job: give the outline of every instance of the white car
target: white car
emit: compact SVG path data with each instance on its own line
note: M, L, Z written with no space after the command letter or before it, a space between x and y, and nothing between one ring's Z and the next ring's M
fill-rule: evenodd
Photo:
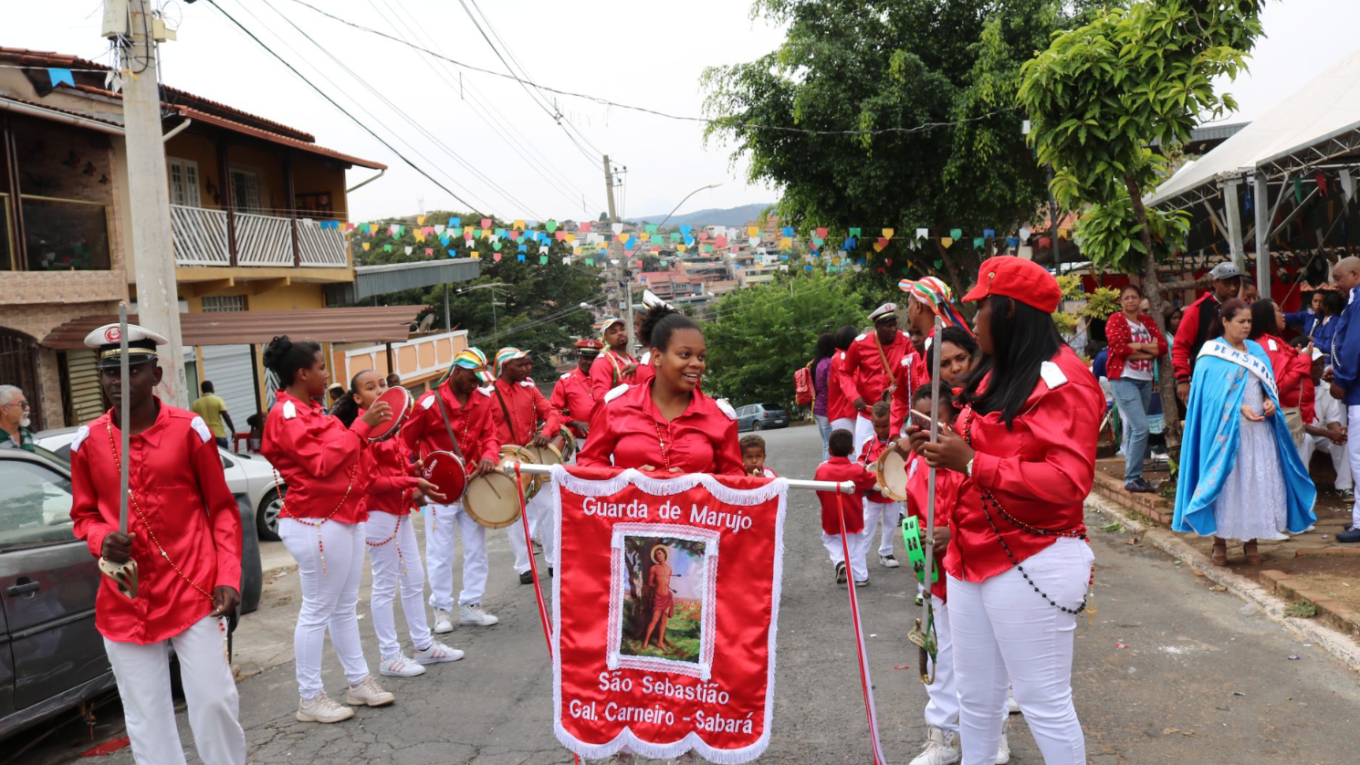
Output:
M283 506L283 500L275 485L275 474L271 465L263 456L256 454L238 454L219 447L228 488L234 494L243 494L247 496L252 507L256 508L256 525L259 539L269 541L279 541L278 528L279 514ZM36 444L52 453L65 464L70 465L70 446L79 428L72 427L43 431L35 435ZM283 492L286 496L286 487L280 482Z

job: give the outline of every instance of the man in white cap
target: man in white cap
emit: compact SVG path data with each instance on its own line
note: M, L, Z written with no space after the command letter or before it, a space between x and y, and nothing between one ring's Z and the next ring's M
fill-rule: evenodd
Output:
M898 329L897 304L884 303L868 315L874 331L859 335L845 352L845 359L839 379L835 380L857 411L854 435L854 453L859 454L864 443L875 435L870 411L874 403L890 399L896 384L896 372L903 358L912 350L907 336Z
M1207 342L1214 327L1218 323L1217 314L1219 306L1225 301L1239 295L1243 274L1235 264L1226 260L1214 267L1208 275L1212 283L1212 289L1185 309L1181 323L1176 332L1172 348L1172 359L1177 385L1177 393L1182 402L1187 401L1194 362L1202 346Z
M116 565L135 560L137 573L135 598L122 594L112 578L102 577L96 603L96 626L103 638L124 708L134 759L145 765L185 765L177 727L169 673L170 649L178 656L190 724L199 758L207 765L242 765L246 760L246 741L239 719L239 702L232 671L226 656L226 618L240 603L242 530L237 503L227 487L214 437L200 416L161 402L153 393L162 376L155 349L167 339L141 327L128 324L129 378L122 380L119 324L110 324L90 332L84 343L98 352L98 380L113 408L78 431L70 447L73 500L71 512L75 535L86 542L92 554ZM129 430L129 506L127 534L120 532L121 429ZM129 422L120 422L123 396L129 399Z
M597 408L603 403L605 394L620 384L633 384L639 361L629 353L627 328L623 319L618 317L608 317L596 325L606 349L596 359L592 365L590 372L591 387Z

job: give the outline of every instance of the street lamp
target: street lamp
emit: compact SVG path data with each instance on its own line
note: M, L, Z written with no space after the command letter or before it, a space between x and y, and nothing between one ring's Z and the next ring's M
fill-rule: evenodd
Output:
M675 207L658 225L658 229L665 224L668 219L690 198L701 191L716 188L723 184L720 182L714 182L691 192L682 199Z

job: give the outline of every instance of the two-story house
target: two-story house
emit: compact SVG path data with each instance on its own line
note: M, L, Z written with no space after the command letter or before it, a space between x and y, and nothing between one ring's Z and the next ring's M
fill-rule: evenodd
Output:
M327 307L327 286L355 294L356 274L347 245L347 171L359 167L380 176L385 165L320 146L305 132L163 84L163 123L178 290L190 388L212 379L242 429L247 415L264 408L267 385L258 354L272 332L333 342L404 342L418 308L319 310ZM0 271L6 271L0 291L0 381L27 389L38 428L87 421L102 407L91 354L78 343L82 333L116 312L117 301L135 299L121 96L107 88L102 64L59 54L0 48L0 203ZM477 267L458 260L421 271L425 284L472 278Z

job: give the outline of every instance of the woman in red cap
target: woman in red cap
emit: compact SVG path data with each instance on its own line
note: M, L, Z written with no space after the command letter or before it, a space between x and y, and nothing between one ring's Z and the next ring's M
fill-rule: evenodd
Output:
M1062 341L1050 315L1060 305L1061 293L1054 277L1035 263L1015 257L996 257L982 263L978 283L963 299L981 302L974 322L983 359L964 385L964 407L951 431L944 431L933 444L926 433L913 434L910 444L931 466L962 472L966 479L949 527L949 555L945 558L961 711L962 765L992 765L1002 731L1007 677L1047 765L1078 765L1086 763L1084 739L1072 699L1071 674L1076 618L1084 609L1094 564L1083 521L1083 500L1092 488L1099 418L1105 407L1103 392L1080 359Z
M706 364L706 344L702 331L690 318L673 311L652 328L651 381L644 385L619 385L605 395L590 424L590 436L578 457L579 466L632 468L663 473L744 474L734 410L725 402L707 397L699 387Z

